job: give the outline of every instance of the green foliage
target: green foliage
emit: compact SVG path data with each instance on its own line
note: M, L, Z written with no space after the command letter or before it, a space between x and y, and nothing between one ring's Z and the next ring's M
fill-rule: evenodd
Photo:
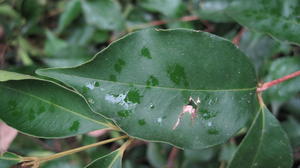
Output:
M151 167L202 168L223 168L256 167L269 168L278 167L287 168L299 166L300 114L299 78L290 79L263 92L263 99L259 104L257 90L261 83L271 81L300 70L300 33L300 2L296 0L137 0L65 0L57 1L35 0L0 0L0 120L21 132L7 150L2 148L2 144L7 144L2 135L5 130L0 129L0 167L9 167L27 164L34 167L50 168L57 167L68 168L91 167L104 168L113 167L138 168ZM70 157L62 158L66 153ZM271 107L272 114L266 107ZM106 145L99 147L104 141ZM79 149L87 149L79 153Z

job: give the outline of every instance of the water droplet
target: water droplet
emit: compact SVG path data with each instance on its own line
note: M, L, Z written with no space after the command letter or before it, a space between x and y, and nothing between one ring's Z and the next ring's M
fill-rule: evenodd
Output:
M212 122L210 120L207 125L210 127L212 126Z
M93 90L95 86L94 85L93 83L90 83L86 84L86 87L91 90Z
M78 121L74 121L69 129L71 131L78 131L80 124L80 122Z
M94 104L95 103L93 99L92 98L88 98L88 102L92 104Z
M155 107L152 103L150 106L150 109L154 109Z
M146 121L143 119L139 120L138 119L138 124L142 126L146 124Z
M123 118L128 118L126 117L130 116L131 113L133 113L129 110L124 110L117 112L118 115Z
M162 118L162 117L159 117L157 120L157 121L160 125L163 119Z
M150 52L148 48L144 47L141 49L141 54L144 58L145 57L149 59L152 59L152 57Z

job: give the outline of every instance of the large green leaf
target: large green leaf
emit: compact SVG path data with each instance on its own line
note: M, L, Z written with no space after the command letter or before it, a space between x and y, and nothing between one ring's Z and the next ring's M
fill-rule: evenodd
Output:
M228 14L238 22L243 25L247 27L264 33L269 34L279 39L288 41L294 43L300 44L300 24L299 20L300 8L300 0L234 0L231 4L226 10L227 15Z
M256 85L255 71L251 63L233 44L228 41L208 33L181 29L176 30L145 30L133 33L112 44L100 53L91 61L78 67L40 70L38 74L54 78L63 82L80 92L88 101L92 109L96 112L114 120L127 133L131 136L148 140L166 142L184 148L203 148L222 143L228 139L243 127L256 110L257 104L255 95ZM172 129L184 107L189 103L190 97L196 101L199 97L201 102L198 110L195 110L198 114L194 121L190 120L189 114L185 114L177 128Z
M85 18L88 24L94 25L100 29L115 30L119 30L123 28L124 28L124 20L121 12L121 8L117 0L82 0L82 7Z
M289 140L286 134L282 128L281 128L280 124L276 119L268 110L264 105L257 114L257 115L250 129L246 136L241 143L233 159L230 164L229 168L241 168L241 164L243 168L251 168L255 167L260 168L274 168L272 167L290 168L293 162L292 157L292 151Z
M58 137L65 137L80 134L98 129L109 128L109 123L102 117L92 112L89 108L84 99L70 90L53 83L26 75L17 74L12 72L0 71L0 93L1 99L0 114L0 118L9 125L17 129L22 132L35 136L51 138Z

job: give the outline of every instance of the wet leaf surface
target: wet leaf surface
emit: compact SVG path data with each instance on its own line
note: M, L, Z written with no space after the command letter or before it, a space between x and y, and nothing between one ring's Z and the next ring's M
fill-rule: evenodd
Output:
M86 98L92 109L96 112L114 120L123 130L131 136L148 140L166 142L184 148L203 148L222 143L228 139L244 126L249 119L256 112L257 104L255 95L256 85L255 71L249 60L230 42L216 36L207 33L188 30L172 30L166 31L144 30L132 34L114 43L97 55L93 60L79 67L63 69L49 69L37 71L38 73L61 81L74 88ZM191 108L195 111L196 115L190 119L192 115L187 112L183 116L176 130L172 129L178 118L185 108ZM197 101L198 97L201 103L196 106L190 106L190 99Z

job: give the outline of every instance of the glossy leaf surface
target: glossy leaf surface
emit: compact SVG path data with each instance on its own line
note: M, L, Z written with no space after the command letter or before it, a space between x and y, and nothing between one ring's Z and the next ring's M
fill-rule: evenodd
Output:
M300 44L300 22L299 18L300 10L300 1L298 0L244 0L234 0L226 10L227 15L228 14L238 22L243 25L251 29L265 33L270 35L281 40L285 40L294 43Z
M274 167L289 168L291 167L293 162L292 157L292 148L291 150L289 139L277 120L269 111L264 105L261 110L258 112L256 117L246 136L241 143L229 167L230 168L240 168L242 164L244 168L251 168L255 167L260 168Z
M256 110L257 105L255 96L256 80L254 68L247 58L230 42L216 36L207 33L181 29L164 31L154 30L145 30L131 34L111 45L96 56L93 60L79 67L63 69L49 69L37 71L38 73L61 81L73 87L85 97L94 111L114 120L123 130L131 136L148 140L161 141L185 148L202 148L222 143L242 128ZM190 115L186 113L176 129L172 130L183 108L191 107L192 99L197 102L198 97L201 102L193 106L197 115L192 121Z
M49 138L70 136L84 133L98 129L108 128L108 122L102 117L92 112L82 97L69 90L51 82L40 80L36 78L25 75L23 75L23 80L21 74L11 73L13 72L0 71L0 91L1 95L0 118L9 125L24 133L36 136Z

